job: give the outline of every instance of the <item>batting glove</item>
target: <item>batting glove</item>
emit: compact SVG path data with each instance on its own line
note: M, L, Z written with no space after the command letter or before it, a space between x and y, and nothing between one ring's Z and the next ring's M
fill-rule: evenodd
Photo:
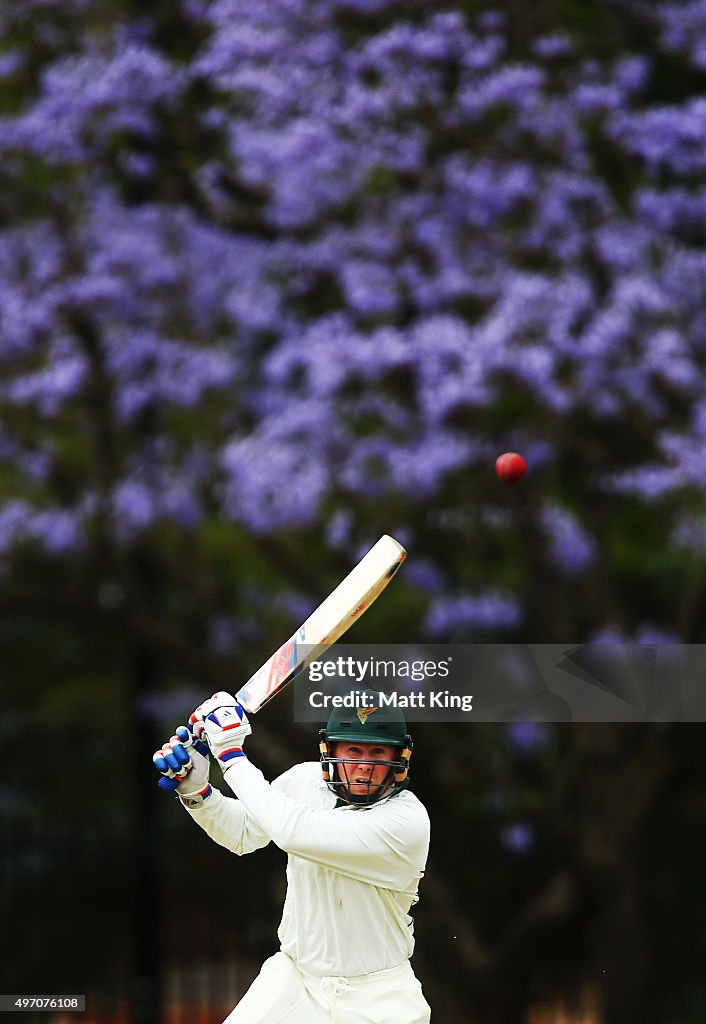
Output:
M244 756L243 747L244 740L252 731L245 711L235 698L226 692L219 691L197 708L190 717L189 721L192 726L195 736L206 741L211 751L217 758L224 771L234 759Z
M175 731L175 735L153 755L153 762L161 777L158 781L158 786L166 792L175 792L186 806L197 806L211 794L211 788L208 781L209 773L209 750L205 743L193 736L185 726L179 726Z

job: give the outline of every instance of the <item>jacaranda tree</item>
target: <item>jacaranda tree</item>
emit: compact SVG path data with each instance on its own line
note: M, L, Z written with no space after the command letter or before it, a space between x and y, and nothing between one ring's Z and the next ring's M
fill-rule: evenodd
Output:
M703 51L704 5L592 5L592 17L555 23L546 15L483 11L475 4L399 5L388 0L254 3L222 1L139 15L128 5L7 4L3 15L2 118L2 459L6 469L0 535L9 570L14 551L28 543L50 555L81 551L98 536L119 547L169 522L189 533L216 519L231 520L251 535L312 537L350 557L383 526L409 540L417 563L408 574L425 632L436 637L486 635L560 639L601 634L699 636L701 588L703 395ZM508 447L524 451L532 471L520 497L493 480L493 457ZM682 582L677 602L664 592Z

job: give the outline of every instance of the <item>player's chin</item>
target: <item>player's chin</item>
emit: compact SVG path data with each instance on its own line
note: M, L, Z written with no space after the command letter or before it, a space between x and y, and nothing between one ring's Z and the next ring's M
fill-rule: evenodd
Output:
M371 785L367 783L350 783L347 788L351 796L361 797L376 794L379 788L379 786Z

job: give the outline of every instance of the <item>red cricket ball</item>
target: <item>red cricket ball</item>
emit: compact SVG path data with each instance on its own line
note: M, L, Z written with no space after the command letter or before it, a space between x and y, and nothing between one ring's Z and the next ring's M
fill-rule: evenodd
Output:
M506 482L514 483L522 479L525 475L527 471L527 464L525 459L519 454L515 452L506 452L498 457L495 464L496 473L499 478Z

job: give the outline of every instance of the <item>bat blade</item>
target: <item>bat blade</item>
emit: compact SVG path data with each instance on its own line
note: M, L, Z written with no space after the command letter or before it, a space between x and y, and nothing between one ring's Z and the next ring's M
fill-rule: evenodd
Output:
M372 604L389 583L406 557L406 550L393 538L385 534L367 553L347 576L298 629L254 674L235 695L248 714L256 713L300 673L308 663L317 658L352 626Z

